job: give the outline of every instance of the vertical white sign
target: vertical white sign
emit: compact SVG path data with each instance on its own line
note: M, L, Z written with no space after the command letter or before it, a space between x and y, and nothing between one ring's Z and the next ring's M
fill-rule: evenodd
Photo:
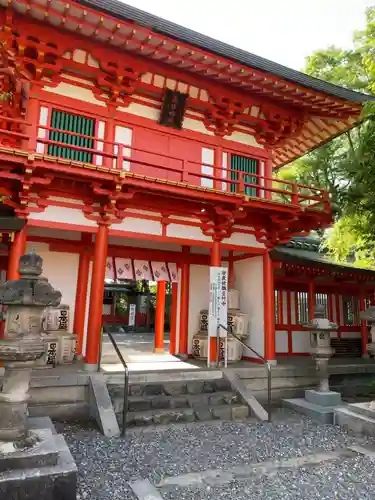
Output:
M222 325L227 328L228 312L228 303L227 299L228 289L228 269L223 267L210 267L210 298L209 309L208 332L209 337L216 337L218 326ZM227 337L227 331L220 327L220 337Z
M130 326L134 326L135 324L136 306L135 304L130 304L129 307L129 321L128 325Z

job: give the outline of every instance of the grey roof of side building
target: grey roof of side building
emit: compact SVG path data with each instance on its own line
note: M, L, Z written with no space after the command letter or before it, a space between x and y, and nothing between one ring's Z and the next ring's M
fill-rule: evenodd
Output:
M369 276L372 280L375 279L375 271L373 270L357 267L349 263L338 263L332 260L327 254L322 247L322 240L312 237L295 237L286 244L275 247L271 252L272 259L285 262L323 268L338 272L348 272L361 275L365 274Z
M232 60L236 62L282 78L301 85L305 87L353 102L360 103L371 100L375 100L375 96L360 93L320 80L248 52L161 18L116 0L76 0L79 4L108 13L117 18L132 21L137 24L145 26L155 31L180 41L191 44L215 54Z

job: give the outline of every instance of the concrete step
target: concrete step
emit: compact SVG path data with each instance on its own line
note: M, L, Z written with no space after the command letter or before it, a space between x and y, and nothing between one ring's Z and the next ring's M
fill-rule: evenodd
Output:
M174 396L161 395L141 396L130 396L128 400L129 406L129 411L145 411L155 409L160 409L181 408L188 407L193 408L201 406L215 406L220 405L241 403L241 397L233 391L218 391L214 393L187 394ZM116 413L122 412L123 404L123 398L119 399L116 398L113 402Z
M34 404L29 406L29 413L30 417L43 417L47 416L56 421L64 421L89 420L89 407L88 402L83 402L65 403L61 404L57 403L48 403Z
M175 382L179 381L214 380L223 378L223 372L219 369L177 369L175 370L157 371L153 370L142 372L131 371L129 374L129 380L130 384L158 383ZM108 384L124 384L124 373L122 369L118 372L112 373L108 372L105 376Z
M352 405L348 405L348 406L336 408L334 411L334 423L342 427L347 430L360 434L363 434L375 437L375 419L363 414L358 413L356 408L353 412Z
M249 409L247 405L236 404L234 405L225 404L214 406L202 406L198 408L192 408L188 407L182 408L156 409L138 412L129 412L127 416L127 420L129 427L134 427L152 425L165 425L175 423L217 420L240 420L248 418L249 414Z
M303 398L298 398L294 399L282 399L282 405L295 411L301 413L322 424L332 424L334 419L333 413L334 407L323 407L310 402Z
M371 419L375 419L375 410L370 408L368 403L353 403L348 406L352 412L361 415L368 417Z
M175 396L201 394L212 394L221 391L232 391L231 384L225 379L219 379L215 380L198 380L157 383L148 383L129 384L129 396ZM108 384L108 389L112 399L123 399L124 384Z

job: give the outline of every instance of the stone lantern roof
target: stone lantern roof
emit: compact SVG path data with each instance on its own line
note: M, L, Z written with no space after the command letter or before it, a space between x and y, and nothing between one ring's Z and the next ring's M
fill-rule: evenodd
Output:
M56 307L60 304L61 298L61 293L53 288L45 277L41 276L42 273L43 259L33 250L21 257L19 271L20 275L20 279L16 280L11 280L6 282L0 286L0 304L11 305L39 306L43 307L51 306Z

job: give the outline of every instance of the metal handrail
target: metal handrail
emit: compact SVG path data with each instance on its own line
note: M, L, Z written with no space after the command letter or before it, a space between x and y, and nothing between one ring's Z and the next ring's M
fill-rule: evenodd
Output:
M272 375L271 368L272 366L269 361L262 356L254 349L247 344L235 334L225 326L220 324L219 327L223 329L228 333L244 347L248 349L254 353L262 362L266 366L267 370L267 400L268 418L268 422L272 421L271 420L272 410Z
M128 402L129 380L129 371L128 366L111 332L106 332L108 335L117 354L124 368L124 391L123 404L122 427L122 436L125 436L126 430L126 421L128 410Z

